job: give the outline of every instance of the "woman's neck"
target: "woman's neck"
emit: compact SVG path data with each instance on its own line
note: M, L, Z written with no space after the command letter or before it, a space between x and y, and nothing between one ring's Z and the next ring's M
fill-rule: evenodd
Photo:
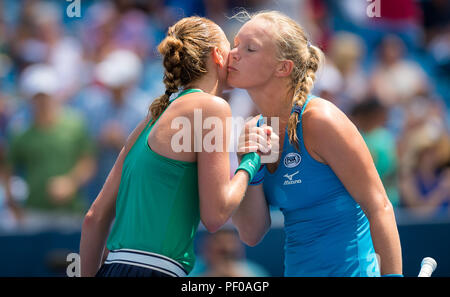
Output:
M214 75L205 75L205 76L198 80L186 86L186 89L199 89L206 93L208 93L215 96L222 96L223 89L224 89L223 85L219 82L218 78Z
M263 117L267 117L269 120L273 117L278 117L281 127L285 125L288 121L291 112L292 106L293 91L289 91L289 85L283 84L280 80L275 83L268 83L261 87L249 89L247 90L252 100L257 106L258 110L262 113Z

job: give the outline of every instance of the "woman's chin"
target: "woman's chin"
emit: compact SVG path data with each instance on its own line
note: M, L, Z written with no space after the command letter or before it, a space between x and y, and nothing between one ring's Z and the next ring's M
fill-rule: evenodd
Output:
M233 78L234 79L230 79L230 76L228 76L227 83L228 88L225 89L231 89L229 90L236 88L242 88L242 85Z

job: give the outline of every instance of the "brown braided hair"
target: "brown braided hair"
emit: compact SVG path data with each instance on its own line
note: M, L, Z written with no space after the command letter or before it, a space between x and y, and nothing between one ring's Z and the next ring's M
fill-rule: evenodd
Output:
M213 48L219 45L222 41L223 32L218 25L208 19L194 16L182 19L168 29L167 35L163 41L159 44L158 49L163 58L163 65L165 69L163 82L164 82L166 89L165 93L153 101L149 108L152 118L151 124L153 124L168 106L170 97L173 93L177 93L182 87L186 87L200 78L207 72L206 65L208 56Z

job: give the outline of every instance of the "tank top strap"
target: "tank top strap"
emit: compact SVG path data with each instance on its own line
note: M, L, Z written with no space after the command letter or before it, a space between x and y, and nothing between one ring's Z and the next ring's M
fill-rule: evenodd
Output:
M298 106L297 105L292 108L291 113L292 114L294 112L298 112L300 117L303 113L306 106L310 100L318 96L316 96L309 94L305 102L302 107Z
M184 90L177 95L178 96L174 98L174 99L169 102L172 102L176 100L176 99L184 95L186 95L191 93L200 92L204 92L200 89L196 89L192 88L190 89L188 89Z
M312 99L316 97L318 97L317 96L309 94L305 102L301 108L301 111L299 115L299 121L297 125L297 135L300 143L299 144L304 147L303 138L303 133L302 116L307 105L310 101ZM294 107L292 111L293 113L294 111Z
M316 97L316 96L309 94L307 97L307 98L304 104L303 104L300 116L302 115L305 109L307 104L308 104L310 100Z

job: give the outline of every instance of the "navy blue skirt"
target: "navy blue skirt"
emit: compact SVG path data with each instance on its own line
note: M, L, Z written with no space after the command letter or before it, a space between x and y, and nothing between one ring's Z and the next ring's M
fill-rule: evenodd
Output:
M159 271L148 268L140 267L138 266L119 263L112 263L110 264L103 264L97 273L95 277L172 277L174 276Z

